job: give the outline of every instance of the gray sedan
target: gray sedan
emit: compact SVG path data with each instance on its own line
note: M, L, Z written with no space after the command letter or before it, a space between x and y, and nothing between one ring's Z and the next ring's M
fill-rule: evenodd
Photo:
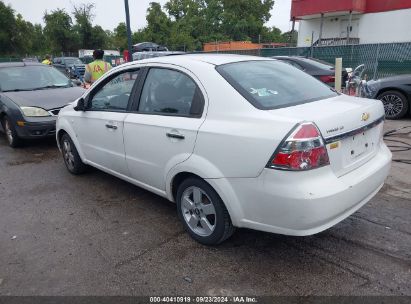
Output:
M378 99L382 101L384 105L386 116L389 119L400 119L410 114L411 102L411 75L400 75L391 77L368 81L365 85L363 93L367 98Z
M84 89L77 86L64 75L53 67L38 63L22 62L17 62L13 63L0 63L0 118L1 124L10 146L15 147L20 146L25 139L34 139L55 136L55 125L57 116L61 108L65 106L79 97L83 94Z

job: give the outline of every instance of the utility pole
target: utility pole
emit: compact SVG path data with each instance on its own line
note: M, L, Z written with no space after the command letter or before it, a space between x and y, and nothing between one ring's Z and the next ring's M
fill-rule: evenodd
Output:
M129 62L132 61L132 50L131 33L130 22L129 9L128 0L124 0L125 5L126 21L127 32L128 50L128 60Z

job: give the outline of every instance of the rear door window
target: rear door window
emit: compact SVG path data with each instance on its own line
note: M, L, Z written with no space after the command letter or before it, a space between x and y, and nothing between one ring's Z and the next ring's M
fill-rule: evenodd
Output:
M237 62L218 66L216 69L238 92L257 108L267 110L292 106L337 96L338 94L329 87L306 73L283 62L271 60L273 61L259 60L261 61L253 61Z

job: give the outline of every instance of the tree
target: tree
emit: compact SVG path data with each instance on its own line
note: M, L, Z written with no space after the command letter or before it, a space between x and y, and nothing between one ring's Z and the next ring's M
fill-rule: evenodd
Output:
M122 22L114 29L113 36L113 41L114 45L122 51L126 49L127 49L128 45L127 44L127 31L126 24L123 22Z
M23 18L21 14L18 14L15 20L15 30L13 34L13 43L15 47L17 53L21 55L26 55L30 53L33 49L33 44L34 26L30 22L26 22Z
M0 2L0 53L7 54L11 54L16 49L13 47L12 40L13 36L12 36L15 31L16 24L15 23L14 11L10 6L6 6L1 0Z
M165 5L165 7L169 14L171 16L175 19L174 20L178 21L183 18L190 18L198 14L203 3L203 1L189 0L169 0Z
M170 33L171 22L167 15L162 11L160 4L155 2L151 2L149 8L148 8L146 17L148 25L147 24L146 32L147 38L151 38L149 39L159 44L167 44L169 39Z
M262 30L261 37L261 42L272 43L272 42L277 43L286 42L286 40L282 33L282 31L278 28L274 26L274 27L269 28L264 26Z
M222 22L223 32L234 40L246 40L250 39L254 42L258 42L259 36L262 32L264 24L269 20L271 16L270 12L274 4L274 0L221 0L223 5Z
M46 10L44 17L45 24L44 33L46 37L50 43L51 50L54 52L60 52L75 51L75 36L72 29L72 20L70 16L66 13L64 9L57 9L49 13Z
M266 22L271 18L270 12L274 4L274 0L168 0L163 8L156 2L151 2L146 14L147 26L133 33L132 37L133 43L152 41L175 50L201 50L203 43L214 41L247 40L255 42L296 42L296 32L281 33L277 27L265 27ZM57 9L44 14L45 27L25 21L21 15L15 16L13 9L0 0L0 54L38 54L49 52L56 54L62 52L73 52L80 48L94 49L98 48L123 50L127 48L127 33L125 23L120 23L113 31L105 30L99 25L93 26L95 4L91 3L84 3L73 6L72 16L62 9Z
M32 48L30 52L29 53L33 55L41 55L45 53L48 53L49 46L45 38L41 24L34 24L31 32Z
M95 49L99 48L102 49L107 48L108 44L108 39L106 31L104 31L102 27L97 25L92 28L92 34L91 38L90 47L91 49Z
M87 4L73 5L73 15L76 22L72 29L78 34L80 44L80 48L90 49L95 47L95 43L93 35L96 33L101 35L101 30L100 32L101 27L96 29L92 25L92 21L94 18L93 10L96 5L89 3ZM97 41L100 42L100 48L101 46L101 41ZM100 36L97 40L101 38Z
M197 50L201 49L203 43L218 40L251 40L257 43L261 37L262 40L277 41L282 41L281 31L264 27L264 24L271 18L270 11L274 4L274 0L169 0L164 7L168 14L168 18L164 13L158 3L151 3L147 15L147 27L140 31L135 37L144 37L161 44L167 44L171 49L186 47Z
M298 31L295 30L293 31L286 32L282 34L284 42L288 43L295 46L296 44L297 46L298 36Z

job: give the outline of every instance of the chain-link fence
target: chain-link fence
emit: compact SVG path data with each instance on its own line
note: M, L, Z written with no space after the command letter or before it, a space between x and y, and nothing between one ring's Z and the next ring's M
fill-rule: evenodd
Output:
M335 58L343 58L343 67L354 68L364 63L365 67L365 73L369 79L377 79L400 74L411 74L411 42L407 43L372 44L328 46L304 47L270 48L263 49L237 50L213 52L214 53L232 53L236 54L260 56L266 57L277 56L299 56L312 57L326 61L331 63L335 63ZM0 58L0 62L22 61L22 59L17 57Z
M9 62L18 62L22 61L22 58L18 57L0 57L0 63Z
M256 55L265 57L278 56L297 56L312 57L326 61L331 63L335 63L335 58L343 57L343 66L353 68L363 64L365 65L365 73L369 79L377 79L400 74L411 74L411 42L407 43L372 44L354 45L327 46L309 47L276 48L270 49L231 51L224 51L224 53L230 53Z

